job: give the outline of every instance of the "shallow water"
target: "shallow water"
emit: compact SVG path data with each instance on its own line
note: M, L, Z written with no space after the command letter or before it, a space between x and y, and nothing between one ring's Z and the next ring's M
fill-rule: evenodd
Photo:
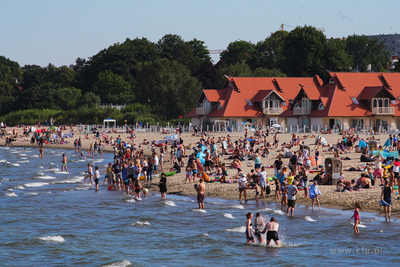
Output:
M60 173L62 151L45 149L45 159L39 159L37 149L0 148L0 231L0 258L2 266L40 266L44 265L121 266L136 265L145 266L198 265L216 264L221 265L277 264L303 266L328 263L332 265L365 264L371 265L386 262L391 265L398 265L399 220L395 219L390 223L372 213L361 212L362 224L360 228L361 234L354 235L351 223L347 222L353 212L327 209L312 213L309 207L301 205L296 208L294 217L286 217L275 204L262 203L257 207L254 201L241 205L236 201L206 198L206 212L199 211L194 197L167 195L167 200L161 200L159 194L151 194L142 201L136 201L120 192L106 190L105 185L96 193L91 186L82 184L86 163L94 163L103 172L112 155L108 154L101 158L83 158L71 151L65 151L69 161L69 174ZM284 246L267 248L263 245L245 245L245 213L260 211L269 220L273 215L280 224L279 234Z

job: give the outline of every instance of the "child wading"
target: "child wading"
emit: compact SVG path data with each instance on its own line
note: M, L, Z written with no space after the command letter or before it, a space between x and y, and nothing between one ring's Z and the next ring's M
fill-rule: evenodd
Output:
M355 208L353 216L347 221L349 221L354 218L354 231L355 233L359 233L358 224L360 224L361 223L360 218L360 213L361 207L359 203L357 201L355 204Z

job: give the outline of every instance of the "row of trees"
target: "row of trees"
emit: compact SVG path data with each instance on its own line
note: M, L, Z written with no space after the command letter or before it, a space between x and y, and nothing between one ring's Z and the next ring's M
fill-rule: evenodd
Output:
M87 59L77 58L74 65L57 67L51 64L46 67L31 65L22 66L4 57L0 57L0 114L2 120L17 123L38 119L37 110L46 110L46 115L56 117L63 123L91 123L99 118L96 114L106 117L113 116L132 123L138 120L150 122L176 118L183 115L195 107L202 88L221 88L225 75L234 76L312 76L317 74L324 78L327 74L326 70L337 71L366 71L370 63L373 71L384 71L389 61L389 54L384 45L374 39L370 40L365 36L354 35L343 39L327 39L325 35L312 26L298 27L290 32L278 31L256 44L245 41L235 41L229 44L226 50L221 54L220 61L215 65L211 60L210 55L204 42L196 39L185 41L178 35L168 34L155 43L151 42L145 38L127 39L122 43L116 43ZM99 104L132 104L127 109L120 111L99 108Z

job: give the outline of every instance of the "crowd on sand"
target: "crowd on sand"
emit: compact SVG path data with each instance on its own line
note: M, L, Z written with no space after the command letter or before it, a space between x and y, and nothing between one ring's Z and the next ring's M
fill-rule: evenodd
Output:
M231 199L238 198L240 203L254 200L256 205L261 201L277 201L288 216L292 216L297 202L309 204L314 212L315 204L319 210L321 204L351 208L355 202L360 202L366 210L382 211L379 205L384 207L386 220L391 220L391 206L398 215L398 198L400 179L400 162L398 158L385 158L380 154L371 157L367 146L361 147L356 144L360 140L367 142L374 139L378 144L377 150L384 149L378 145L380 140L390 139L389 151L398 151L400 147L399 136L393 135L358 134L352 129L329 134L316 133L305 135L282 133L270 128L256 131L247 129L242 133L223 133L201 132L196 129L189 133L182 133L180 128L176 129L176 138L158 142L168 132L165 128L159 133L136 133L134 129L127 127L119 131L112 129L107 132L100 132L94 127L89 131L78 131L72 125L56 127L41 131L28 126L8 128L3 127L1 136L6 146L38 146L41 157L45 147L68 147L86 157L100 157L106 151L114 153L114 162L110 162L105 170L106 176L103 182L109 190L122 190L127 194L132 194L138 201L150 191L159 191L162 199L166 198L167 186L172 193L190 195L197 195L199 208L204 208L204 196L221 197ZM325 158L338 159L344 164L338 177L333 177L332 171L326 171L324 163ZM99 188L99 170L93 170L89 164L84 182L88 179ZM59 135L62 142L56 143L50 142L49 135ZM360 162L360 155L368 156L372 162ZM70 133L69 138L63 138L63 131ZM371 196L376 198L371 201Z

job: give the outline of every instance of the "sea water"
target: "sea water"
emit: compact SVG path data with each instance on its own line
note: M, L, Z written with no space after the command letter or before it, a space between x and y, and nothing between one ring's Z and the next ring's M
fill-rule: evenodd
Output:
M372 265L384 262L389 265L399 265L399 220L393 219L393 223L386 223L382 217L372 213L361 212L360 234L354 235L351 222L347 222L353 212L323 208L319 211L312 212L309 206L300 205L296 208L294 217L286 217L277 204L248 202L241 205L237 201L209 198L205 201L206 212L199 211L195 198L167 194L167 200L161 200L159 193L152 193L138 201L120 191L108 191L106 186L100 185L100 191L96 192L90 184L82 184L88 163L93 163L103 173L107 164L112 161L112 154L107 154L102 157L81 157L73 151L45 149L44 159L38 159L38 149L8 148L1 147L0 152L0 266L68 266L72 265L87 266L138 266L219 265L246 266L258 264L302 265L306 266L319 264L342 265ZM282 247L268 247L264 245L250 245L245 243L245 216L247 212L259 212L269 220L273 215L280 225L279 234ZM62 152L68 156L68 174L60 172ZM105 181L102 175L100 182Z

